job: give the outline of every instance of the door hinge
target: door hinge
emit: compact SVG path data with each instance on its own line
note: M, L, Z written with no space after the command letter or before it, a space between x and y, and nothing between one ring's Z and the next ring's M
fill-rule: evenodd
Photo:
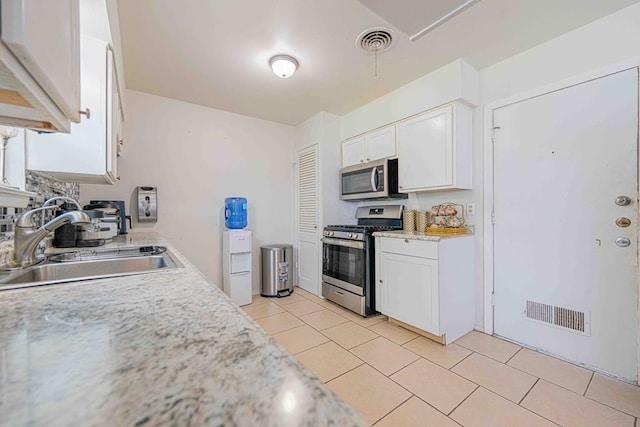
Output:
M495 292L492 292L491 297L491 302L492 306L495 306Z
M493 144L495 141L495 132L497 129L501 129L501 127L497 126L493 126L491 130L491 140Z
M491 224L494 225L495 223L495 214L492 210L491 215Z

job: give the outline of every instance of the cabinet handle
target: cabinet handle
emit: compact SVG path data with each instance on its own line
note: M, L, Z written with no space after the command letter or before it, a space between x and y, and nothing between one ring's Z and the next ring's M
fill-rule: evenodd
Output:
M409 243L409 240L407 239L403 240L406 242L404 243Z
M405 188L401 185L399 185L399 188L401 189Z
M82 115L85 115L87 119L90 119L91 113L89 108L84 109L86 110L81 110L78 112Z
M365 161L362 159L360 159L360 162L362 163Z
M365 159L368 161L370 161L370 158Z
M381 280L380 278L379 283L381 283L382 285L383 281L382 278Z

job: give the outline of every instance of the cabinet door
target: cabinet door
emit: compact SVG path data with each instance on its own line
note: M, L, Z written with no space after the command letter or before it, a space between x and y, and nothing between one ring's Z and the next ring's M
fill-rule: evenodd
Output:
M364 136L353 138L343 142L342 147L342 166L344 167L354 165L359 163L363 163L365 158L364 147L365 143Z
M397 137L399 168L399 189L404 192L451 186L453 182L453 141L452 128L453 106L449 106L419 116L397 124Z
M414 257L382 252L381 257L381 281L379 287L384 310L383 314L436 335L441 335L439 329L438 278L438 260Z
M58 133L40 134L27 130L27 168L47 173L59 179L84 183L113 183L113 179L108 173L107 167L110 162L107 156L111 154L108 148L107 131L107 99L110 94L110 85L107 79L107 43L90 37L82 37L81 45L82 59L81 67L82 79L82 106L90 110L90 117L83 116L81 123L71 125L71 132L67 134Z
M26 70L53 101L69 120L79 122L80 98L79 13L78 0L2 0L1 34L2 40Z
M107 89L109 94L107 98L107 116L106 161L106 171L112 180L118 179L117 172L117 164L118 144L120 124L120 101L118 91L118 87L112 49L107 49L107 80L108 85Z
M365 159L367 162L396 156L396 141L395 126L391 126L369 133L365 135Z

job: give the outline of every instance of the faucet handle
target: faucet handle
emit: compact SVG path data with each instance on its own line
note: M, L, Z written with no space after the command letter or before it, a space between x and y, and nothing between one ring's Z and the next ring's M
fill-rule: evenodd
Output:
M26 212L20 215L17 219L15 225L16 227L31 228L35 228L35 224L33 222L33 216L34 214L45 210L56 209L59 207L55 205L45 206L38 208L33 209Z

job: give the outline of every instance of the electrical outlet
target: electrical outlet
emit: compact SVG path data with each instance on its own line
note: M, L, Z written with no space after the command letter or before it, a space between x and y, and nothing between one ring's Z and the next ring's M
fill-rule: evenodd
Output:
M473 203L467 203L466 208L466 214L469 215L475 215L476 213L475 204Z

